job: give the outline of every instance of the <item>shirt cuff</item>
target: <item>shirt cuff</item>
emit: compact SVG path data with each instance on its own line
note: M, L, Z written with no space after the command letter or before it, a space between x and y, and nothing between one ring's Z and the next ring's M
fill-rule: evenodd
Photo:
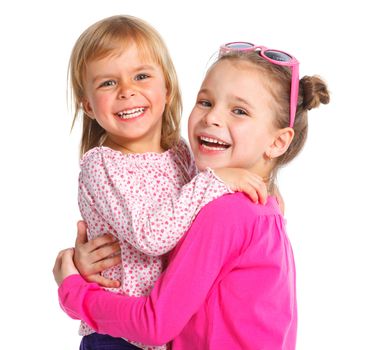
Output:
M84 280L82 276L78 274L74 274L69 276L65 278L59 287L58 292L59 302L62 309L67 315L74 319L82 320L87 322L88 318L85 311L84 306L84 302L87 292L93 291L101 289L96 283L88 283ZM96 330L96 325L91 322L89 324L92 328Z
M222 184L224 185L227 191L227 192L232 194L236 192L234 191L221 179L215 174L214 170L208 167L204 170L206 171L214 178Z

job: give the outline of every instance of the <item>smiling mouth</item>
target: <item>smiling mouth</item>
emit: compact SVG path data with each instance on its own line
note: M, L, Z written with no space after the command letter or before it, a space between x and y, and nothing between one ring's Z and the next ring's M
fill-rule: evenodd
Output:
M205 149L217 151L222 151L227 149L232 146L231 145L227 143L220 140L208 137L203 136L199 136L198 138L199 144L205 148Z
M130 119L135 118L143 114L146 108L142 107L138 108L135 108L122 111L119 112L115 114L117 116L122 119Z

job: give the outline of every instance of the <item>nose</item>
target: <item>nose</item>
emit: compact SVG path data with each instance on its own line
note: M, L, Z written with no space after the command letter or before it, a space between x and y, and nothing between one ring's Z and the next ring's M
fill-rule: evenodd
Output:
M219 111L213 108L214 109L208 110L204 117L204 123L208 126L214 126L219 127L223 124L222 123L220 116Z
M118 95L119 99L128 99L134 96L135 96L135 91L131 85L126 85L128 86L121 86L120 90Z

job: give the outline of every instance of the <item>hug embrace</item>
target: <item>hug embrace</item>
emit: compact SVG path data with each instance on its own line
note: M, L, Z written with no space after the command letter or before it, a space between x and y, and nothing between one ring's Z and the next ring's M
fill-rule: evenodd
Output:
M276 184L277 171L296 157L305 143L308 129L308 111L330 101L326 83L316 75L299 78L299 61L288 53L245 42L232 42L221 46L216 61L210 66L202 83L188 121L189 147L180 136L181 96L173 64L163 39L148 23L131 16L113 16L95 23L84 31L75 44L71 55L69 68L75 107L74 121L81 115L83 120L79 185L79 206L84 223L79 221L76 246L59 252L54 268L61 308L71 317L82 321L79 332L83 336L80 349L296 349L297 313L295 267L292 249L286 232L282 198Z

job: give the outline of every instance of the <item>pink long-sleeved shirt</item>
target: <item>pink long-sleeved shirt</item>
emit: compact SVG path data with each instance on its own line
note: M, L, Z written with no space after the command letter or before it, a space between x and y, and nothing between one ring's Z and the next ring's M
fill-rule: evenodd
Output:
M172 350L243 349L249 350L264 349L295 349L297 320L295 285L295 270L292 250L285 231L285 224L274 197L269 197L265 206L254 204L241 193L223 196L206 205L200 212L190 228L172 253L168 267L158 280L149 296L136 298L106 292L97 285L87 283L78 275L70 276L64 280L59 289L60 303L65 312L73 318L82 319L99 332L156 345L172 341Z

